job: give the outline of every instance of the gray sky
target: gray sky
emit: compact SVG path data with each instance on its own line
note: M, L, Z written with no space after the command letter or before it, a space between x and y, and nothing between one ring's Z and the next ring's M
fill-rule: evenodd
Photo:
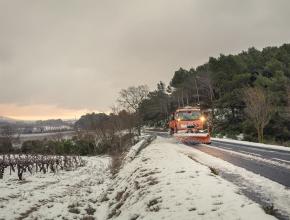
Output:
M267 46L276 46L290 42L290 0L142 0L41 0L0 0L0 115L29 119L34 118L71 117L87 111L108 111L115 101L121 89L133 85L146 84L153 88L160 79L168 83L174 72L181 66L185 68L195 67L207 61L210 56L217 56L221 53L237 53L252 46L260 48Z

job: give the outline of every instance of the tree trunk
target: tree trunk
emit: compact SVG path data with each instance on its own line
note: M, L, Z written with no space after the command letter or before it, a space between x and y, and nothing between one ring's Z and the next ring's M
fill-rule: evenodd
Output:
M4 174L4 170L5 168L1 166L0 169L0 179L3 179Z
M196 89L197 99L198 105L200 103L199 92L198 86L197 85L197 81L195 77L195 85Z
M258 126L257 129L258 137L258 141L259 143L263 143L263 128L260 126Z
M182 107L184 107L184 98L183 89L182 92Z
M215 118L214 107L212 104L211 109L212 109L211 114L211 123L209 125L209 132L212 134L214 130L214 120Z
M234 107L231 107L232 118L235 119L235 111Z
M261 142L259 143L264 143L264 136L263 132L264 128L262 126L260 129L260 134Z
M19 166L18 167L18 176L19 180L23 180L23 168Z

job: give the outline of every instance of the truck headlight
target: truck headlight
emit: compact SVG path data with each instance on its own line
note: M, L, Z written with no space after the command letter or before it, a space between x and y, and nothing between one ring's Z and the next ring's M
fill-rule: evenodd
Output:
M206 119L204 116L201 116L200 119L203 123Z

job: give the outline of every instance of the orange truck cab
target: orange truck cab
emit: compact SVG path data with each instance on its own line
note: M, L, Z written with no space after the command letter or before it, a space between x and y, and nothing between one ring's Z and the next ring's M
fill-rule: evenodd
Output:
M206 116L202 112L200 108L187 106L187 107L180 108L175 111L171 116L171 118L169 122L170 134L179 137L195 140L202 143L210 143L210 136L207 130ZM183 136L182 133L186 133Z

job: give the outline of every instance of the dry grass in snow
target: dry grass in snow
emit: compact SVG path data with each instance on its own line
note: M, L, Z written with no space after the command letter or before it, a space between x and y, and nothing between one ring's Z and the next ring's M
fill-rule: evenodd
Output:
M257 204L253 202L243 195L240 195L238 188L231 183L223 179L207 167L202 165L191 159L185 154L180 152L180 147L175 143L170 143L171 139L158 137L153 143L146 148L132 161L125 165L116 178L114 183L108 191L106 195L108 206L109 204L108 218L113 219L248 219L274 219L274 217L266 214L262 208Z

